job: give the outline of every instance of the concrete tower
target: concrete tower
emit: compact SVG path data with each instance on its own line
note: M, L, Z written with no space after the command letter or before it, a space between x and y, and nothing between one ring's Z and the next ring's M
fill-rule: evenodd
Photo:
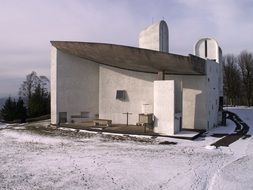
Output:
M219 93L220 97L223 97L223 74L222 55L222 51L218 44L216 40L211 38L203 38L198 41L195 46L195 55L205 59L213 60L219 64L219 71L218 69L219 74L219 78L218 80L220 81L219 88Z
M205 59L208 59L216 61L218 63L220 63L222 58L222 54L221 49L218 44L217 41L211 38L203 38L198 41L195 46L195 55Z
M211 38L203 38L198 41L195 46L195 55L207 60L206 69L207 76L208 98L208 104L207 104L209 116L209 121L214 121L216 117L216 111L213 110L218 110L217 121L218 125L223 123L223 118L222 114L223 108L223 70L222 57L222 53L221 49L218 44L217 41Z
M142 31L141 32L139 35L139 47L141 48L154 50L158 51L167 52L169 51L169 45L168 40L169 42L169 36L168 27L165 21L163 20L162 20L148 27Z

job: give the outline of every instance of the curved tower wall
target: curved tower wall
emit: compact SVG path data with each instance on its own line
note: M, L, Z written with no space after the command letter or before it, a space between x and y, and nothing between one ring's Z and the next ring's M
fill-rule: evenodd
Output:
M223 96L223 70L222 55L222 51L217 42L217 41L211 38L203 38L198 41L195 46L195 55L200 57L206 59L212 60L219 64L219 68L218 71L212 71L214 72L218 72L218 76L219 76L218 80L220 81L219 86L219 94L222 98Z
M142 31L139 35L139 47L141 48L154 50L158 51L167 52L169 51L169 36L168 27L165 21L162 20L148 27Z
M220 63L222 57L221 56L221 50L216 40L215 40L211 38L203 38L198 41L195 46L195 55L200 57L206 59L214 60L215 62Z
M223 72L222 53L221 49L218 44L217 41L211 38L203 38L198 41L195 46L195 55L207 60L206 63L206 81L207 99L207 103L208 116L207 129L214 127L218 124L220 124L222 120L223 95Z

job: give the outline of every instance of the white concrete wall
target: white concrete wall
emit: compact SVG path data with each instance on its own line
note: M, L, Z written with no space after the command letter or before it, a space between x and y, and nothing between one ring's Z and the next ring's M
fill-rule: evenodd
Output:
M201 76L181 75L166 75L165 79L168 80L174 80L178 82L176 83L182 83L182 127L188 129L206 129L207 125L207 91L206 76Z
M210 60L207 60L206 65L207 76L186 76L188 75L181 76L171 75L166 76L166 80L182 80L183 88L183 107L182 118L183 128L194 129L210 129L217 126L219 122L218 118L219 94L219 83L220 85L219 76L219 72L220 65L214 61Z
M175 118L175 84L174 80L163 80L159 81L154 81L154 116L155 120L154 127L154 132L164 135L171 135L175 134L175 126L174 128L175 122L174 124Z
M195 46L195 55L201 57L205 59L205 58L209 59L214 60L219 63L220 61L219 50L219 46L216 40L215 40L211 38L203 38L198 41ZM206 50L205 50L206 46L207 44L207 50ZM205 52L207 51L207 56L206 54L205 56ZM206 45L204 44L207 43Z
M138 114L144 111L143 104L149 104L148 109L153 111L153 82L158 78L156 74L143 73L124 70L106 66L100 66L100 76L99 117L102 119L112 119L114 123L126 124L126 116L121 113L129 112L134 114L129 116L129 122L135 125L138 120ZM206 76L170 75L166 75L166 80L175 80L176 86L176 107L178 107L175 112L182 112L182 127L190 129L206 129L207 125L207 97L206 88L207 90ZM127 101L116 100L116 90L126 90L128 97ZM180 104L180 99L184 101ZM183 90L180 94L179 92Z
M126 124L126 117L123 113L129 112L133 114L129 116L129 124L136 124L138 121L138 114L143 113L143 105L147 104L151 105L153 111L153 81L156 79L157 75L153 74L137 72L119 69L107 66L100 65L100 72L99 89L100 93L99 98L99 118L104 119L111 119L113 123L122 124ZM127 99L124 101L116 100L116 90L125 90L127 94Z
M153 112L153 81L157 78L156 74L143 73L119 69L106 66L99 66L95 63L69 55L63 53L52 47L51 80L51 111L52 123L56 124L58 121L58 112L67 112L69 122L71 115L78 115L83 111L89 111L91 117L98 113L100 118L108 119L112 119L114 123L126 124L126 116L122 113L129 112L133 114L129 116L129 124L136 124L138 121L138 114L144 111L143 105L148 103L147 112ZM207 119L206 87L206 76L166 75L166 79L172 80L176 80L176 83L182 83L183 93L182 92L183 104L176 100L176 107L182 107L182 124L183 128L196 129L205 129L207 125ZM126 90L127 94L127 101L116 100L116 90ZM177 110L175 112L181 112ZM179 98L180 96L175 97Z
M218 112L219 104L219 97L223 97L223 73L222 52L216 40L209 38L203 38L196 43L195 48L195 55L196 55L205 59L207 59L206 72L207 70L207 79L208 79L207 83L208 97L207 95L208 101L207 99L208 107L208 118L207 129L212 128L216 126L220 123L222 118L217 116L222 114ZM205 52L207 52L207 55L205 55Z
M208 112L207 125L207 129L210 129L217 126L219 122L218 120L219 100L219 87L220 81L219 74L220 65L216 62L209 60L207 60L207 65L206 63L207 69L206 67L207 73L207 106Z
M51 84L51 93L51 123L53 124L57 124L58 122L57 110L58 106L57 99L57 75L57 50L56 48L52 46L51 51Z
M67 119L69 123L71 120L71 115L80 115L80 112L90 112L90 117L94 117L99 111L99 64L67 54L53 48L52 51L51 75L52 81L51 83L52 87L51 91L52 95L51 106L51 111L52 123L54 124L58 123L58 112L67 112Z
M219 94L222 98L223 94L223 74L222 51L217 41L211 38L203 38L198 41L195 46L195 55L205 59L214 60L220 65L217 72L219 73L219 77L218 75L219 81ZM207 57L205 54L206 45L207 45ZM205 45L206 42L207 44Z
M160 21L148 27L139 34L139 47L142 48L148 49L165 52L168 52L169 48L169 44L168 39L169 41L169 36L168 27L165 21Z
M206 77L204 76L184 76L183 83L183 128L194 129L206 129L206 123L207 115L206 117L207 112L206 108L207 104L206 91Z
M107 66L100 66L96 63L66 54L52 47L51 58L51 111L52 123L58 123L58 112L67 112L69 122L71 115L80 115L80 112L89 111L91 117L98 113L100 118L108 119L112 119L113 123L126 124L126 117L123 113L129 112L133 114L129 116L129 124L136 124L138 121L138 114L144 111L143 105L148 104L148 112L152 112L154 103L153 96L153 82L158 78L156 74L143 73L119 69ZM175 83L182 83L182 97L183 101L181 105L177 99L175 107L182 107L182 127L190 129L206 129L208 125L210 128L217 125L218 94L218 72L212 72L217 70L219 65L211 60L207 61L207 68L208 76L166 75L166 80L175 80ZM125 90L127 94L126 101L116 100L116 90ZM176 96L178 99L180 96Z

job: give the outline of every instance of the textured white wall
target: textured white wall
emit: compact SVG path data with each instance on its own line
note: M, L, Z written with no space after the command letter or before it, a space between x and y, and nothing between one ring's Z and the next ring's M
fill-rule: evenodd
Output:
M97 97L99 93L96 89L98 88L98 77L96 73L98 68L97 64L60 52L53 48L52 51L51 77L52 81L52 107L51 111L52 117L52 123L57 123L58 115L57 111L68 112L68 116L75 114L80 114L81 111L91 111L92 115L98 112L98 104ZM143 104L149 104L149 110L153 110L153 81L158 77L154 74L143 73L124 70L119 69L106 66L100 66L100 78L99 82L100 86L99 107L99 112L100 118L112 119L114 123L126 123L126 116L121 113L129 112L134 113L129 116L129 123L134 124L138 121L138 114L143 112ZM203 106L198 109L196 107L196 96L201 94L200 87L203 81L201 83L201 77L195 76L188 76L170 75L165 78L182 82L183 86L183 128L203 128L202 120L205 120ZM128 98L127 101L116 100L116 90L126 90ZM204 99L199 96L197 101L199 105ZM56 80L56 66L58 67L58 80ZM89 106L90 103L96 106ZM197 114L198 118L194 118ZM58 60L58 65L55 64Z
M207 109L207 100L206 95L207 97L206 86L206 77L204 76L184 76L183 85L183 127L185 128L194 129L192 128L199 129L206 129Z
M51 83L53 92L51 113L52 119L52 123L58 123L58 112L67 112L67 119L69 123L71 120L71 115L80 115L80 112L90 112L90 117L94 117L98 113L99 103L99 64L67 54L53 48L52 55L52 63L51 78L53 77L54 82ZM56 67L57 69L55 71L55 56L57 61ZM55 88L57 92L55 94Z
M57 50L56 48L52 46L51 51L51 84L50 82L51 88L51 121L52 124L56 124L58 123L57 108Z
M142 48L148 49L165 52L168 52L169 44L168 40L169 40L168 26L167 25L165 21L160 21L148 27L139 34L139 47Z
M221 118L218 117L219 113L218 111L219 105L219 97L223 97L223 73L222 52L216 40L209 38L203 38L196 43L195 48L195 55L196 55L205 59L207 59L206 69L207 73L207 91L208 89L207 98L207 110L208 115L207 124L207 129L212 128L216 126L221 122ZM205 51L207 51L207 56L205 55Z
M207 121L208 121L207 125L207 129L209 129L217 126L219 122L218 119L219 99L219 86L220 82L219 73L220 65L216 62L209 60L207 60L206 68L207 72L207 91L208 89L207 98L207 102L208 116Z
M206 129L207 123L207 95L207 91L206 76L200 76L180 75L166 75L165 79L168 80L174 80L178 82L176 83L181 83L182 81L182 90L183 88L182 97L182 126L183 128L192 129Z
M217 41L211 38L203 38L198 41L195 46L195 55L205 59L214 60L219 64L219 67L217 72L219 73L218 78L219 78L219 82L218 86L219 90L219 95L222 96L223 96L223 74L222 51L217 42ZM205 54L206 45L207 45L207 57ZM205 45L206 42L207 44Z
M129 116L129 120L131 124L135 124L138 120L138 114L143 112L143 104L148 104L153 106L153 81L155 81L157 76L154 74L144 73L129 71L106 66L100 66L100 78L99 115L101 119L112 119L114 123L119 123L126 124L126 115L123 115L124 112L130 112L134 114ZM175 75L166 75L166 80L174 80L178 84L176 89L178 94L176 98L181 99L180 94L180 83L183 89L182 96L183 101L180 105L180 101L176 101L176 107L183 112L183 120L182 122L183 128L195 129L206 129L207 125L207 99L206 88L207 90L206 76L197 76ZM116 100L116 90L126 90L128 97L128 101L124 101Z
M156 74L143 73L119 69L107 66L100 66L96 63L90 61L66 54L52 47L51 58L51 110L52 123L58 123L58 112L68 112L68 122L71 115L79 115L80 112L87 111L91 113L90 116L94 117L95 114L99 113L100 118L112 119L114 123L126 124L126 116L122 113L129 112L133 114L129 116L129 124L136 124L138 121L138 114L143 112L143 104L149 104L149 110L153 110L154 99L153 98L153 82L158 78ZM182 83L182 87L183 91L182 96L182 116L183 128L196 129L206 129L208 124L210 128L217 125L218 93L218 86L219 80L218 73L219 65L213 61L207 60L207 76L170 75L166 75L166 80L175 80L176 83ZM128 93L126 101L116 100L116 90L124 90ZM175 106L181 108L178 99Z
M215 39L209 38L203 38L198 41L195 46L195 55L201 57L205 59L205 58L209 59L214 60L217 62L220 62L219 50L219 46ZM205 50L206 46L207 44L207 50ZM207 55L205 55L205 53L206 51ZM204 44L207 43L206 45Z
M155 119L154 128L154 132L165 135L173 135L175 132L174 124L175 116L175 85L174 80L164 80L162 81L154 81L154 115Z
M102 119L111 119L115 123L122 124L126 124L126 116L122 113L129 112L133 114L129 116L129 124L136 124L138 121L138 114L143 113L143 104L150 104L153 108L153 81L158 77L154 74L143 73L119 69L107 66L100 65L100 72L99 89L100 93L99 98L99 117ZM125 90L127 94L127 97L126 101L116 100L116 90Z

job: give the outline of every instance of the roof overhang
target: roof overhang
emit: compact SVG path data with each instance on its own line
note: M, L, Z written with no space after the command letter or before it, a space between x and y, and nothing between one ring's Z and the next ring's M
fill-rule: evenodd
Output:
M51 41L51 43L54 47L63 52L69 54L76 56L102 64L118 68L141 72L154 73L161 72L162 70L166 74L189 75L206 75L205 66L206 62L204 59L197 57L193 55L185 56L151 50L138 48L119 45L98 43L81 42L57 41Z

